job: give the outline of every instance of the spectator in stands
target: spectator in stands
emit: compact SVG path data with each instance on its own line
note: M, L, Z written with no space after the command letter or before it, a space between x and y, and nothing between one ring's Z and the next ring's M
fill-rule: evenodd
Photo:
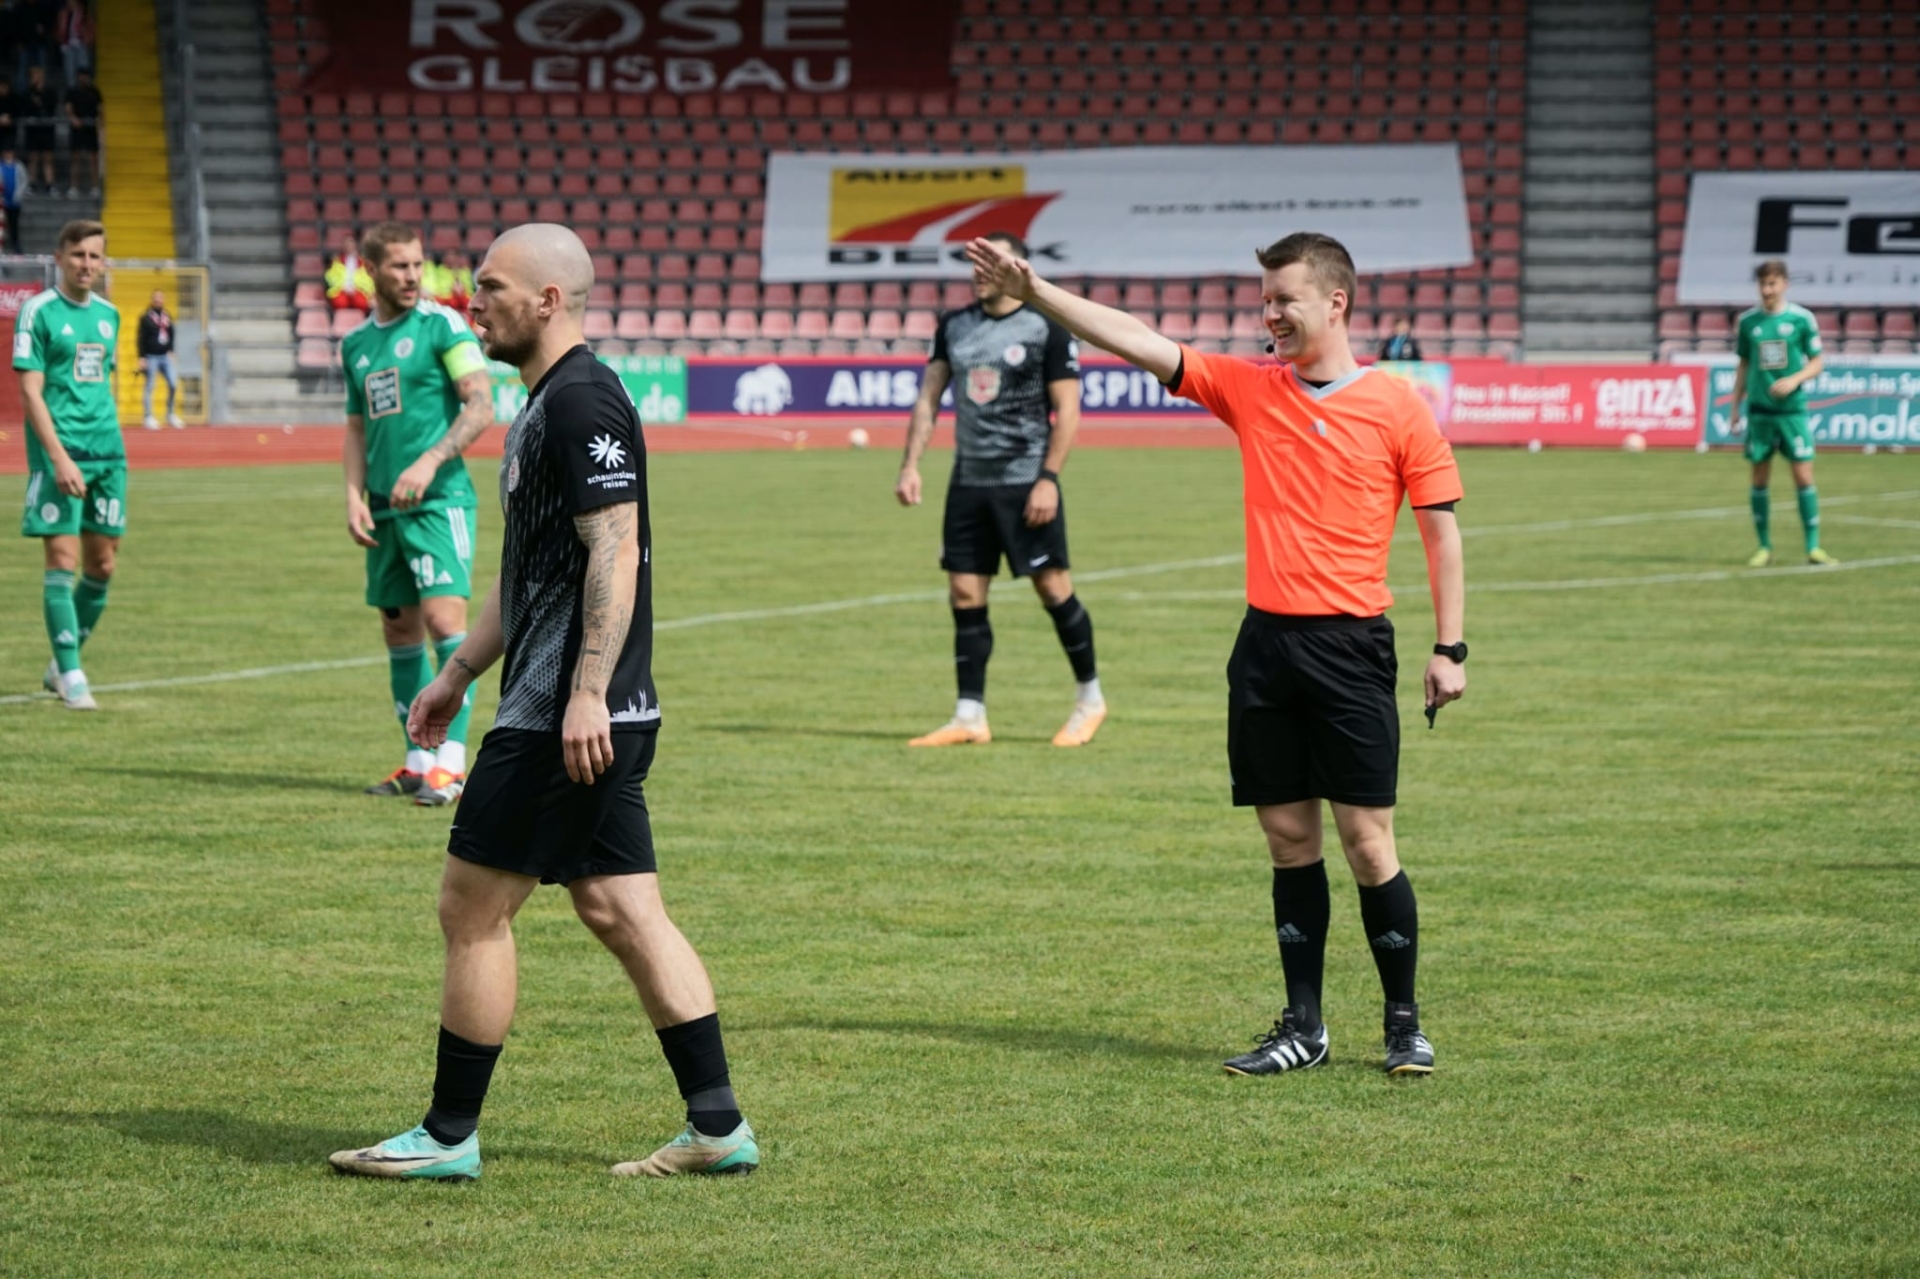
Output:
M90 196L100 196L99 147L99 121L102 99L89 71L82 70L77 73L77 81L67 94L66 110L70 131L69 197L76 196L79 192L83 160Z
M18 110L23 125L24 147L29 172L45 194L54 192L54 161L56 118L60 107L59 94L46 83L45 69L34 65L29 71L27 87L20 96Z
M467 311L473 295L474 279L470 257L463 251L454 251L448 255L446 265L449 281L447 304L463 314Z
M165 308L165 294L157 289L152 295L150 308L140 317L137 334L137 348L144 377L143 411L145 428L151 430L160 428L153 412L154 383L157 377L164 377L167 386L166 419L169 425L179 429L185 424L176 411L176 375L173 355L174 345L173 319Z
M4 141L8 146L18 146L18 95L14 92L12 80L0 74L0 141ZM0 30L4 29L8 11L0 10ZM0 64L6 61L6 50L0 47Z
M7 12L8 26L14 49L14 82L26 82L31 67L44 68L52 40L53 6L46 0L14 0Z
M29 174L25 166L18 160L12 136L0 135L0 208L4 209L6 228L6 246L14 253L23 253L20 228L21 205L29 190Z
M452 273L442 260L428 258L423 261L421 268L420 288L423 295L432 301L444 305L450 305L452 282Z
M371 309L372 278L359 257L358 248L354 236L349 232L343 237L340 251L327 267L324 278L329 306L335 310L354 310L365 312Z
M1391 333L1381 344L1378 354L1380 359L1399 361L1420 361L1424 358L1417 340L1412 333L1411 319L1403 315L1396 320Z
M54 19L53 40L60 50L64 72L64 84L71 85L75 83L77 74L93 66L94 27L82 0L67 0Z

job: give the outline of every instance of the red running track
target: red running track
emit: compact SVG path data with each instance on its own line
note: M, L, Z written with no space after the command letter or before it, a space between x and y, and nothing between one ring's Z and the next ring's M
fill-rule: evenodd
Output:
M335 462L341 458L345 429L337 424L304 426L198 427L152 431L131 429L124 432L130 467L135 470L180 469ZM675 426L650 426L645 429L648 451L658 453L847 448L852 429L866 429L873 448L896 451L904 445L905 425L864 425L841 418L784 417L763 423L727 418ZM1097 448L1232 448L1235 439L1225 427L1211 420L1172 425L1161 419L1081 424L1077 444ZM0 427L0 474L23 474L26 469L24 426ZM469 452L470 457L499 457L506 428L491 429ZM951 446L951 427L936 430L935 446Z

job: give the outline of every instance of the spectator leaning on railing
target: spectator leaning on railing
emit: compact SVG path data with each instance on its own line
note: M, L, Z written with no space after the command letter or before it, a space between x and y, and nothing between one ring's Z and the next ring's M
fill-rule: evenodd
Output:
M70 129L70 156L68 197L77 196L80 192L83 158L89 195L100 196L99 143L99 122L102 98L88 70L80 70L75 85L67 92L65 107Z
M0 134L0 208L4 209L6 228L6 247L16 254L24 252L21 241L20 224L21 204L29 190L29 176L26 167L18 160L14 143L10 133Z

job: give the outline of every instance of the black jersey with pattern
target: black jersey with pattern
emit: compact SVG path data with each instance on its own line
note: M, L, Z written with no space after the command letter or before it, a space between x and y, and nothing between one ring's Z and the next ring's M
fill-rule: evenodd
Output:
M607 692L613 730L653 729L661 716L650 670L652 635L650 531L643 438L638 415L619 378L583 345L563 356L538 383L510 427L503 452L500 486L505 528L499 587L505 653L496 727L552 732L561 731L582 639L581 594L589 555L574 526L574 516L622 502L637 503L641 554L631 624Z
M956 461L951 483L968 487L1031 484L1038 479L1052 431L1048 384L1079 376L1078 344L1065 328L1025 305L1002 317L989 316L980 304L941 316L929 360L949 363L956 414Z

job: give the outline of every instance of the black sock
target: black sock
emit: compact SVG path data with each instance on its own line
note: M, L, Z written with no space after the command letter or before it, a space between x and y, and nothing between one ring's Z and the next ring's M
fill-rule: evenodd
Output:
M443 1145L457 1145L475 1132L494 1067L502 1050L502 1045L481 1045L464 1039L443 1027L439 1031L436 1074L431 1107L422 1123L431 1137Z
M730 1082L717 1013L655 1031L687 1108L688 1121L698 1133L709 1136L724 1136L733 1132L743 1121Z
M958 697L983 702L987 665L992 653L993 636L986 606L971 609L952 608L955 630L954 646L958 692Z
M1071 664L1077 682L1086 683L1096 677L1096 668L1093 629L1090 617L1075 595L1058 604L1046 606L1055 626L1058 637Z
M1330 895L1324 860L1306 867L1274 868L1272 891L1276 932L1290 1007L1299 1010L1308 1030L1317 1029L1321 1023L1320 999L1323 976L1325 947L1330 917Z
M1413 1003L1417 957L1418 916L1415 896L1405 872L1401 871L1392 879L1376 887L1359 887L1359 897L1362 920L1379 974L1385 999L1397 1003Z

